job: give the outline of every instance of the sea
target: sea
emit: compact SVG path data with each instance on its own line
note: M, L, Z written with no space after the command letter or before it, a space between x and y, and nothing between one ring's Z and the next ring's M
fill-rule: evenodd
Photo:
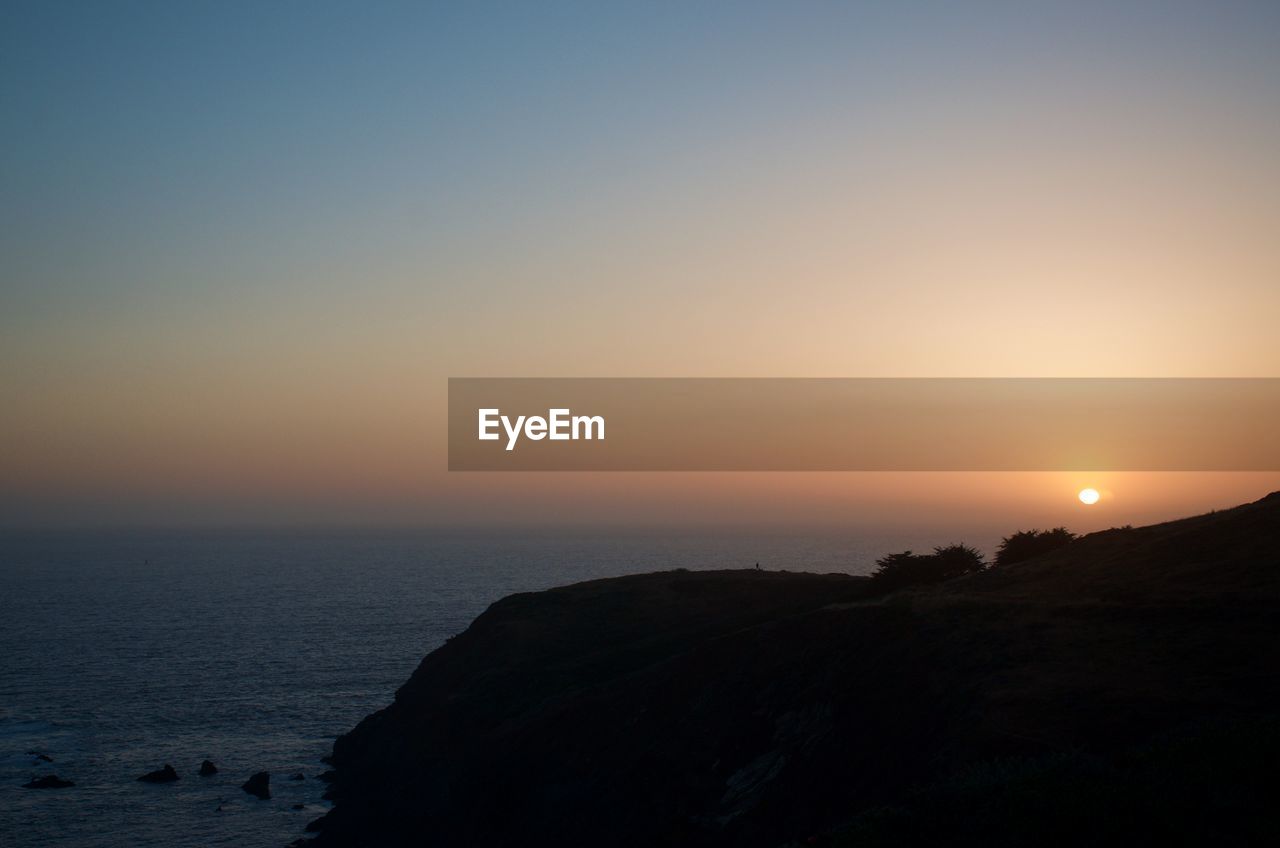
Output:
M325 812L322 759L337 736L389 702L423 658L502 596L609 576L673 569L761 568L865 574L884 553L952 542L944 535L697 531L365 531L263 530L101 531L0 532L0 844L7 848L183 846L284 846L304 835L304 825ZM270 772L271 799L259 800L239 788L250 774ZM24 789L21 784L50 772L76 783L71 789ZM181 778L170 784L144 784L135 778L171 763ZM206 758L218 765L217 775L200 778L197 767Z

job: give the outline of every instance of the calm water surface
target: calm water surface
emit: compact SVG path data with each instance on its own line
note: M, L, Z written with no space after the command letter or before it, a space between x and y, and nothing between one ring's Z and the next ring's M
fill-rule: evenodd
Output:
M693 569L752 567L865 573L885 551L926 547L951 539L727 534L546 534L227 532L0 533L0 843L9 848L44 846L284 846L326 808L317 776L334 737L388 702L422 658L501 596L599 577L682 567ZM271 772L272 799L260 801L240 791L239 784L259 769ZM182 776L175 785L147 785L133 778L171 762ZM51 771L77 784L65 790L25 790L20 784ZM209 779L195 774L201 759L212 759L222 771ZM27 752L44 752L55 760L44 764Z

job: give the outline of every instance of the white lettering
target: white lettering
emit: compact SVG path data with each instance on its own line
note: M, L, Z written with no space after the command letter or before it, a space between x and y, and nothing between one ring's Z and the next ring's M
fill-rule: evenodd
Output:
M507 452L513 450L519 435L520 429L525 420L525 416L518 416L513 427L510 419L506 416L501 416L501 420L509 438L506 448Z
M484 441L500 440L499 427L507 434L505 450L512 451L522 436L531 440L538 441L548 438L552 440L603 440L605 436L605 421L603 416L572 416L569 408L550 408L547 417L517 415L514 419L503 414L496 408L478 409L478 439Z
M553 408L549 410L549 421L550 425L549 438L552 440L570 440L570 434L567 429L570 423L567 417L571 411L565 408Z
M603 416L573 416L572 421L572 438L576 440L580 438L587 440L593 439L604 440L605 436L605 422ZM579 425L584 425L585 435L579 436ZM595 434L593 436L593 424Z
M490 428L495 428L499 425L499 421L495 419L499 411L497 408L483 408L478 410L479 428L478 440L498 440L500 435L496 432L489 432Z

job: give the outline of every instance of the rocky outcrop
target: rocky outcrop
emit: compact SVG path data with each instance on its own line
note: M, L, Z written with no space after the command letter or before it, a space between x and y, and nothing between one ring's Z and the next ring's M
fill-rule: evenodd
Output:
M34 778L26 784L23 784L23 788L32 789L54 789L74 787L75 783L70 780L66 780L59 777L55 774L50 774L42 777Z
M180 778L173 766L169 764L165 764L161 769L150 772L138 777L136 781L150 783L167 783L176 781Z
M1260 672L1280 665L1280 497L1170 524L1092 534L1050 554L934 586L877 595L867 581L847 577L761 572L670 572L594 582L501 600L424 661L390 704L334 744L333 811L312 825L320 846L773 846L812 841L833 844L1135 844L1168 836L1166 842L1254 844L1274 821L1269 798L1257 790L1280 748L1280 676Z
M266 800L270 798L270 772L263 771L256 773L243 783L241 788L247 793L253 795L262 800Z
M201 764L198 772L201 777L207 777L217 774L218 770L215 764L206 758Z

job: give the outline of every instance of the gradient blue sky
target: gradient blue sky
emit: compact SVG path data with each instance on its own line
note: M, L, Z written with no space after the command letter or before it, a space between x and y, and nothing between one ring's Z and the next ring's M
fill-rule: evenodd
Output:
M0 523L247 521L476 522L488 515L602 521L789 514L780 500L836 520L852 512L903 517L942 498L852 475L811 487L800 478L731 479L560 477L537 483L464 480L443 473L444 378L451 375L1276 376L1280 296L1280 7L1273 3L665 4L4 3L0 16L0 257L4 258L0 313ZM1059 495L1056 482L938 484L978 511ZM1178 509L1279 485L1198 478L1136 490L1181 493ZM1153 515L1176 504L1137 499Z

